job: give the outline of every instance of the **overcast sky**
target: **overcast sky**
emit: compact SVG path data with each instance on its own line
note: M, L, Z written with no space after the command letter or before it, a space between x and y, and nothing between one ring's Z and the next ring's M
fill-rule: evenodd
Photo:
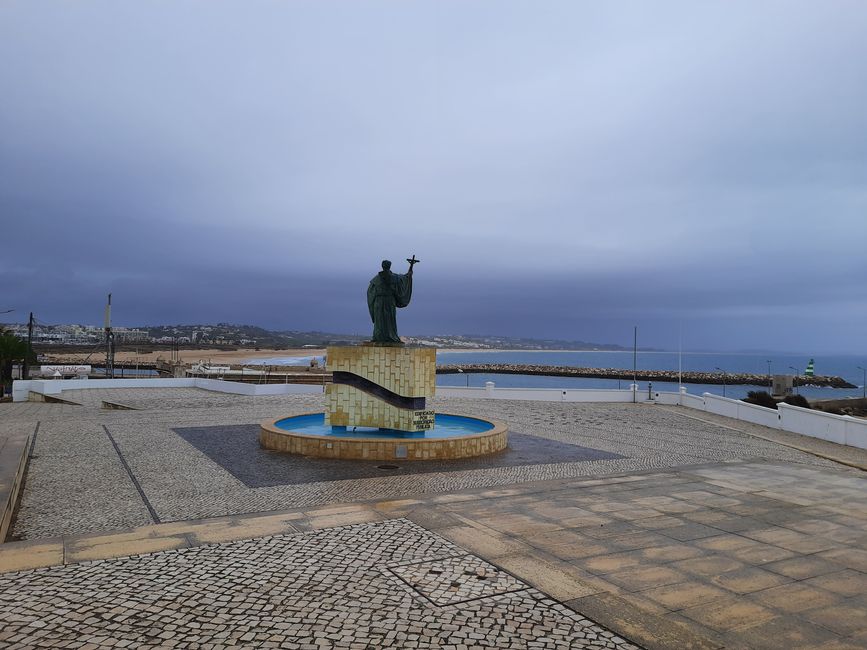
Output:
M413 303L398 315L401 334L471 333L564 338L629 344L636 323L644 345L675 349L681 328L685 348L867 353L867 2L853 1L585 2L360 1L54 2L4 0L0 10L0 309L15 308L20 323L31 309L42 322L100 322L106 292L113 291L116 325L229 321L278 328L363 333L371 329L364 295L383 257L403 273L406 256L418 255Z

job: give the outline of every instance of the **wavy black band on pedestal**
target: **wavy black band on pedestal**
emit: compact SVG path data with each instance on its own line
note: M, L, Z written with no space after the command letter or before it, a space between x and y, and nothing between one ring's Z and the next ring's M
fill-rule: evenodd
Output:
M412 410L424 410L426 401L424 397L408 397L402 396L376 383L354 373L343 371L333 371L333 381L334 385L348 385L379 399L396 408Z

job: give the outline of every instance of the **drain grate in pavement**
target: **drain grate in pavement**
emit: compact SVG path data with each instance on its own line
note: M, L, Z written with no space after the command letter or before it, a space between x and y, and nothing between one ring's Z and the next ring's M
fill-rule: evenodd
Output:
M527 585L511 575L473 555L464 555L444 559L391 567L390 571L420 594L435 604L441 606L452 605L463 602L528 589Z

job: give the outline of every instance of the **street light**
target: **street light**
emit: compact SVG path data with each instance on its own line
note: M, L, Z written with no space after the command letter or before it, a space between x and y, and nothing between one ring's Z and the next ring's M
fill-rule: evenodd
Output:
M797 392L797 380L799 371L796 367L788 366L788 368L793 370L794 372L793 381L793 385L795 392L795 394L799 394Z
M768 374L769 388L772 392L773 383L772 385L771 364L771 360L767 360L768 368Z
M862 398L867 400L867 369L864 367L858 366L858 369L861 369L863 371L862 386Z
M726 397L726 382L727 378L726 371L720 368L721 367L717 367L714 369L721 371L723 374L723 397Z
M468 387L469 378L469 374L464 372L464 370L460 368L458 368L458 373L462 374L466 374L466 387Z

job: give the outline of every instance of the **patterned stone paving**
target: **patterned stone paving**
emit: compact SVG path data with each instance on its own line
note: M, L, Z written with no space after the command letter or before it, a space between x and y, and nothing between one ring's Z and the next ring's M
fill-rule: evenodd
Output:
M449 460L405 461L373 461L314 458L274 452L260 447L258 440L260 428L257 424L213 427L187 427L174 429L179 435L247 486L253 488L317 482L367 478L394 475L421 474L558 463L569 463L620 458L615 454L517 432L509 431L509 447L502 452L474 458ZM382 464L389 464L389 472L382 471Z
M637 647L515 578L488 565L452 543L402 518L382 523L364 524L295 535L285 535L0 575L0 645L21 648L50 647L81 648L117 647L209 648L233 646L271 648L435 648L465 650L472 648L629 649ZM420 571L456 581L458 572L467 578L453 592L419 576ZM398 576L414 581L432 598L424 597ZM480 570L493 573L491 579L477 580ZM441 566L442 574L428 573Z
M281 414L290 415L322 409L322 395L255 397L220 394L194 389L113 389L64 392L64 397L80 402L82 406L34 403L6 404L1 407L4 427L40 426L14 534L19 540L89 532L154 523L149 507L161 522L428 493L440 493L513 483L639 471L738 459L767 459L829 467L834 463L711 423L698 421L663 408L626 404L583 404L447 399L431 400L435 409L507 420L511 429L546 441L597 449L623 458L560 463L556 457L513 466L418 474L411 472L350 480L339 477L296 484L250 487L177 434L175 428L250 425ZM106 411L98 409L103 399L141 408L137 411Z
M526 586L509 574L478 558L470 555L461 556L392 567L391 571L425 597L437 605L451 605L480 598L508 593L526 588Z

